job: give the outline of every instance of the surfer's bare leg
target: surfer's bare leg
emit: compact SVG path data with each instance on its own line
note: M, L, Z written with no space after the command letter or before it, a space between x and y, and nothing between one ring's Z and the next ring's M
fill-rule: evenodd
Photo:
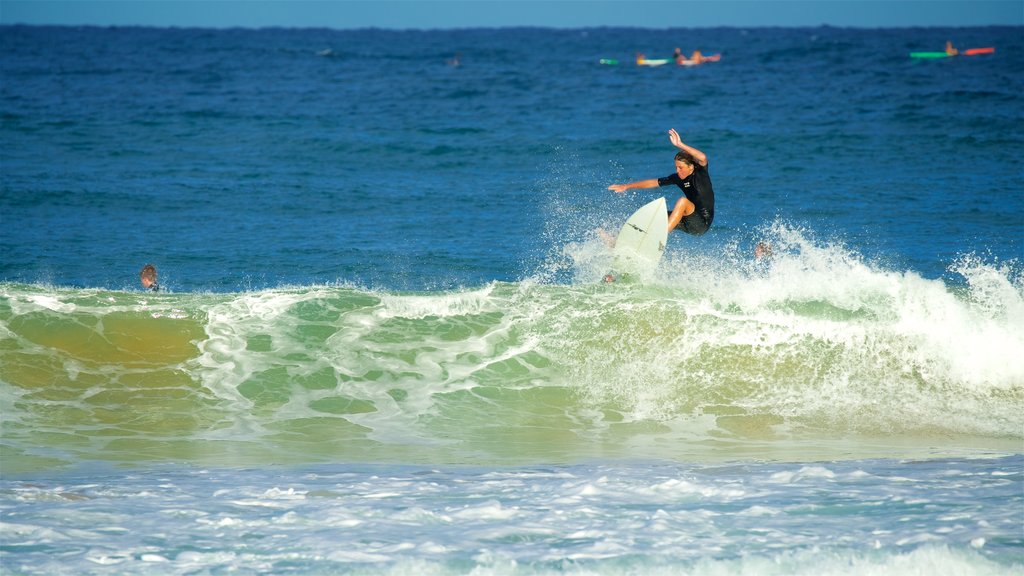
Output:
M617 239L602 228L599 228L595 230L599 236L604 243L610 248L614 248L616 240Z
M677 202L672 212L670 213L668 221L668 231L671 232L680 222L684 217L692 214L695 210L695 205L684 196L683 195Z

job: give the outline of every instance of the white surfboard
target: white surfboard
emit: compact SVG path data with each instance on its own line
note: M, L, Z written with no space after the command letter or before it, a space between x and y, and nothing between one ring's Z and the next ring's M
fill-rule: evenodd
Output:
M617 238L614 250L614 269L620 273L638 273L655 268L663 255L667 242L668 233L667 229L668 217L665 198L661 197L643 206L632 215L623 226Z

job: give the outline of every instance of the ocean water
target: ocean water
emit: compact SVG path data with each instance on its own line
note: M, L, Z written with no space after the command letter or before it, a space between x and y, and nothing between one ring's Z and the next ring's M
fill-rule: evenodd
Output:
M0 569L12 574L1013 574L1024 570L1024 138L1024 36L1020 27L936 29L505 29L437 31L227 30L0 26ZM668 175L673 170L668 128L708 154L717 200L714 228L701 238L672 234L661 266L630 283L603 284L612 256L594 229L613 229L658 190L613 194L608 184ZM665 58L676 48L723 54L720 62L694 67L630 65L634 52ZM961 48L996 46L992 55L920 61L908 52L940 49L948 39ZM142 292L137 272L147 261L157 265L163 292ZM771 259L755 260L752 247L763 240L774 247Z

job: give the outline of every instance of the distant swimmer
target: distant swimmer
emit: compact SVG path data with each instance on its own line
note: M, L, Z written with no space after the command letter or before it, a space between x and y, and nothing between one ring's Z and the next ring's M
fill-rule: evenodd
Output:
M756 244L754 253L755 255L755 260L759 261L773 257L773 250L771 244L767 242L761 241Z
M674 51L672 59L677 65L684 66L693 66L708 62L717 61L720 59L720 55L716 54L711 56L706 56L699 50L694 50L689 58L683 54L681 49L677 47Z
M688 59L682 55L678 48L677 50L676 59L676 63L685 66L692 66L702 64L708 62L716 62L720 60L721 56L720 54L714 54L706 57L700 50L695 50Z
M140 272L140 281L144 289L145 289L155 292L159 292L160 288L157 282L157 272L155 268L152 264L146 264Z
M638 181L625 184L616 184L609 186L609 190L620 193L630 189L650 189L674 184L685 194L678 199L673 210L669 213L668 230L678 229L692 235L702 235L710 228L714 215L714 194L708 168L708 160L706 154L682 142L679 135L673 128L668 133L672 144L681 150L675 155L675 173L661 178Z

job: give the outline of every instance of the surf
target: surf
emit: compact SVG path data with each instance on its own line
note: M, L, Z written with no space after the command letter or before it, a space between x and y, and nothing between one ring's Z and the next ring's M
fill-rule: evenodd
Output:
M38 464L80 459L147 460L314 461L342 456L359 460L525 462L653 456L683 459L760 454L769 446L782 458L792 458L809 443L819 446L818 456L834 457L848 449L913 444L915 450L1019 447L1024 423L1024 366L1014 355L1024 347L1024 295L1019 264L966 255L949 267L964 280L956 285L871 263L843 246L818 242L801 230L776 227L770 261L755 261L745 245L726 248L726 258L670 250L655 275L632 285L602 285L608 248L586 243L564 247L577 258L572 283L545 283L542 277L434 292L400 292L345 285L300 286L235 293L156 294L9 283L0 285L0 393L6 451Z

